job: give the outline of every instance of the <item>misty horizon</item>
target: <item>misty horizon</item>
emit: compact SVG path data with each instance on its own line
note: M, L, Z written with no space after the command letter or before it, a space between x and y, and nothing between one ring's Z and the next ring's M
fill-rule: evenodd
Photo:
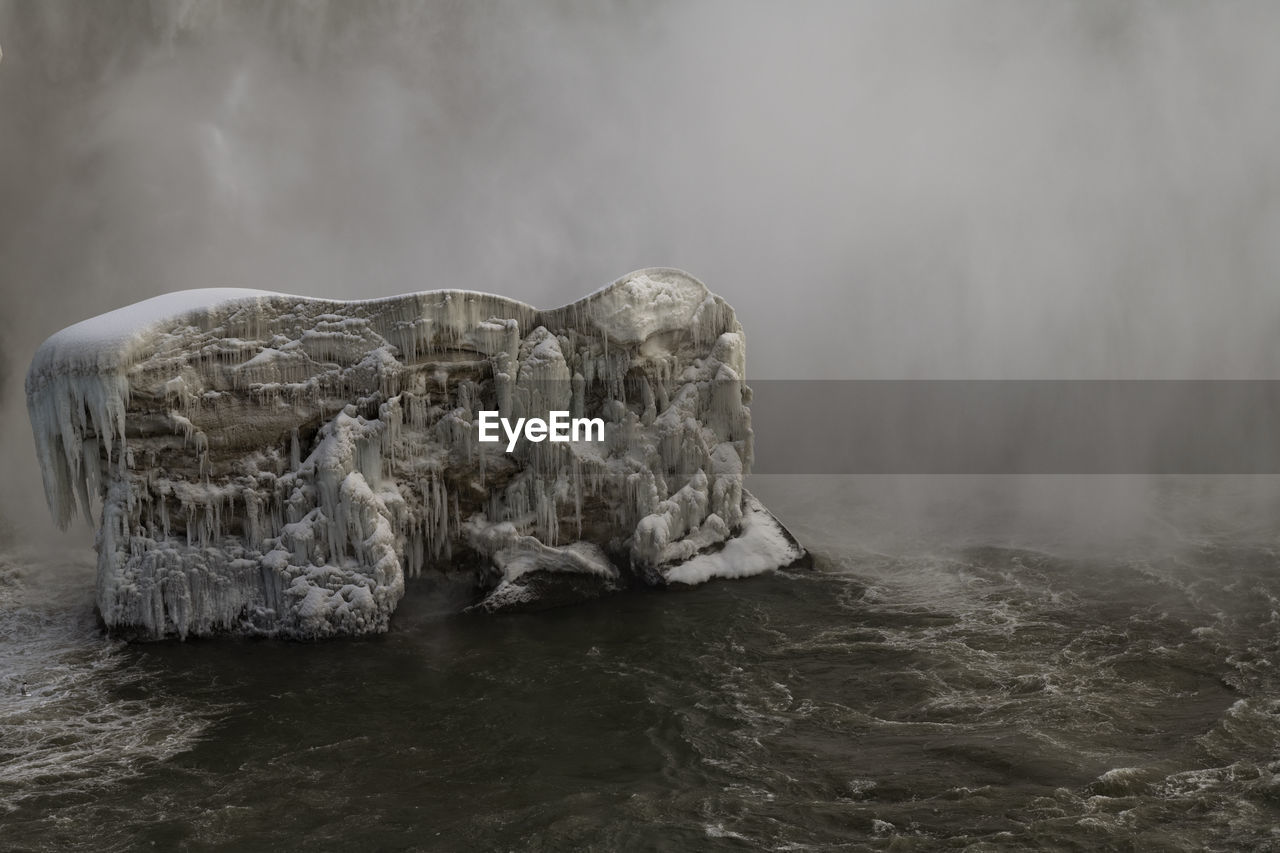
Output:
M28 361L43 337L79 320L170 290L229 285L351 299L454 287L493 292L545 307L567 303L633 269L664 264L688 270L734 306L748 334L748 380L1275 379L1277 299L1280 151L1270 97L1280 90L1280 63L1267 38L1280 11L1265 3L810 3L789 7L744 3L367 4L198 2L90 4L0 1L0 114L14 117L0 134L0 248L10 309L1 321L6 467L30 489L38 489L21 384ZM30 515L26 505L6 507L9 518Z

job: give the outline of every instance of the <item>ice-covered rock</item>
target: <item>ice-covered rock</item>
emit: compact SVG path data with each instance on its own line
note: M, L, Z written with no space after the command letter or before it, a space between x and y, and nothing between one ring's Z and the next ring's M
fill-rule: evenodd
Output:
M98 518L98 607L109 628L147 638L234 632L308 638L384 631L409 579L425 571L474 572L487 610L535 606L618 588L633 580L659 584L752 574L800 561L805 552L742 487L753 456L743 332L730 307L693 278L677 270L651 269L632 274L571 305L548 311L490 294L438 291L365 301L333 301L250 290L195 290L162 296L79 323L51 336L35 354L26 380L28 406L49 506L58 523ZM487 443L477 440L482 409L510 418L541 417L558 410L605 420L603 441Z

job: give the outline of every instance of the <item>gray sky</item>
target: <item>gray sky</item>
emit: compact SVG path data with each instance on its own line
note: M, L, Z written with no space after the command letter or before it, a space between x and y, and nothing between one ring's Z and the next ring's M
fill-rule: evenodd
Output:
M10 355L18 372L41 337L79 318L170 289L227 284L355 298L450 285L492 290L544 305L568 301L638 266L676 265L695 273L738 308L749 334L751 375L770 378L1269 377L1280 375L1270 339L1280 317L1275 278L1280 266L1280 50L1280 5L1264 2L923 2L451 3L67 2L0 0L0 235Z
M677 265L698 276L735 306L747 331L751 378L1280 378L1280 287L1280 49L1280 4L1265 2L938 0L821 3L682 2L420 3L0 0L0 285L4 290L4 447L30 457L20 381L32 351L46 335L76 320L169 290L226 284L350 298L450 286L494 291L544 306L563 304L638 266Z

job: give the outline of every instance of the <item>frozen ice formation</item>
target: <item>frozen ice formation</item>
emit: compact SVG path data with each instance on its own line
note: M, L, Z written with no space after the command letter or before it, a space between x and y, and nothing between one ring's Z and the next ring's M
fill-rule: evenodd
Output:
M753 457L743 332L730 306L694 278L672 269L635 272L571 305L548 311L489 294L449 290L362 301L334 301L251 290L193 290L160 296L74 325L51 336L35 354L26 381L28 407L49 507L64 528L79 513L99 521L97 602L103 621L116 632L147 638L235 633L311 638L384 632L409 579L428 571L474 573L479 608L491 610L537 606L597 594L636 582L658 585L753 574L803 561L806 552L742 486ZM477 441L478 412L485 410L516 418L562 410L606 421L604 441L485 443Z

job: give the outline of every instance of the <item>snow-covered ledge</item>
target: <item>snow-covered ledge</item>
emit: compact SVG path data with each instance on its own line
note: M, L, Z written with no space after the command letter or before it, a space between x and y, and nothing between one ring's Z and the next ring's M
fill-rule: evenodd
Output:
M76 324L50 337L34 355L25 386L48 504L59 525L98 518L98 607L109 629L152 638L229 632L306 638L384 632L409 578L427 571L475 573L486 610L534 606L615 589L633 581L661 585L753 574L803 561L806 552L742 486L753 457L743 332L730 306L683 271L639 270L563 309L543 310L499 296L454 290L345 302L249 290L195 290L168 294ZM605 420L603 441L489 443L478 441L479 412L542 418L557 410Z

